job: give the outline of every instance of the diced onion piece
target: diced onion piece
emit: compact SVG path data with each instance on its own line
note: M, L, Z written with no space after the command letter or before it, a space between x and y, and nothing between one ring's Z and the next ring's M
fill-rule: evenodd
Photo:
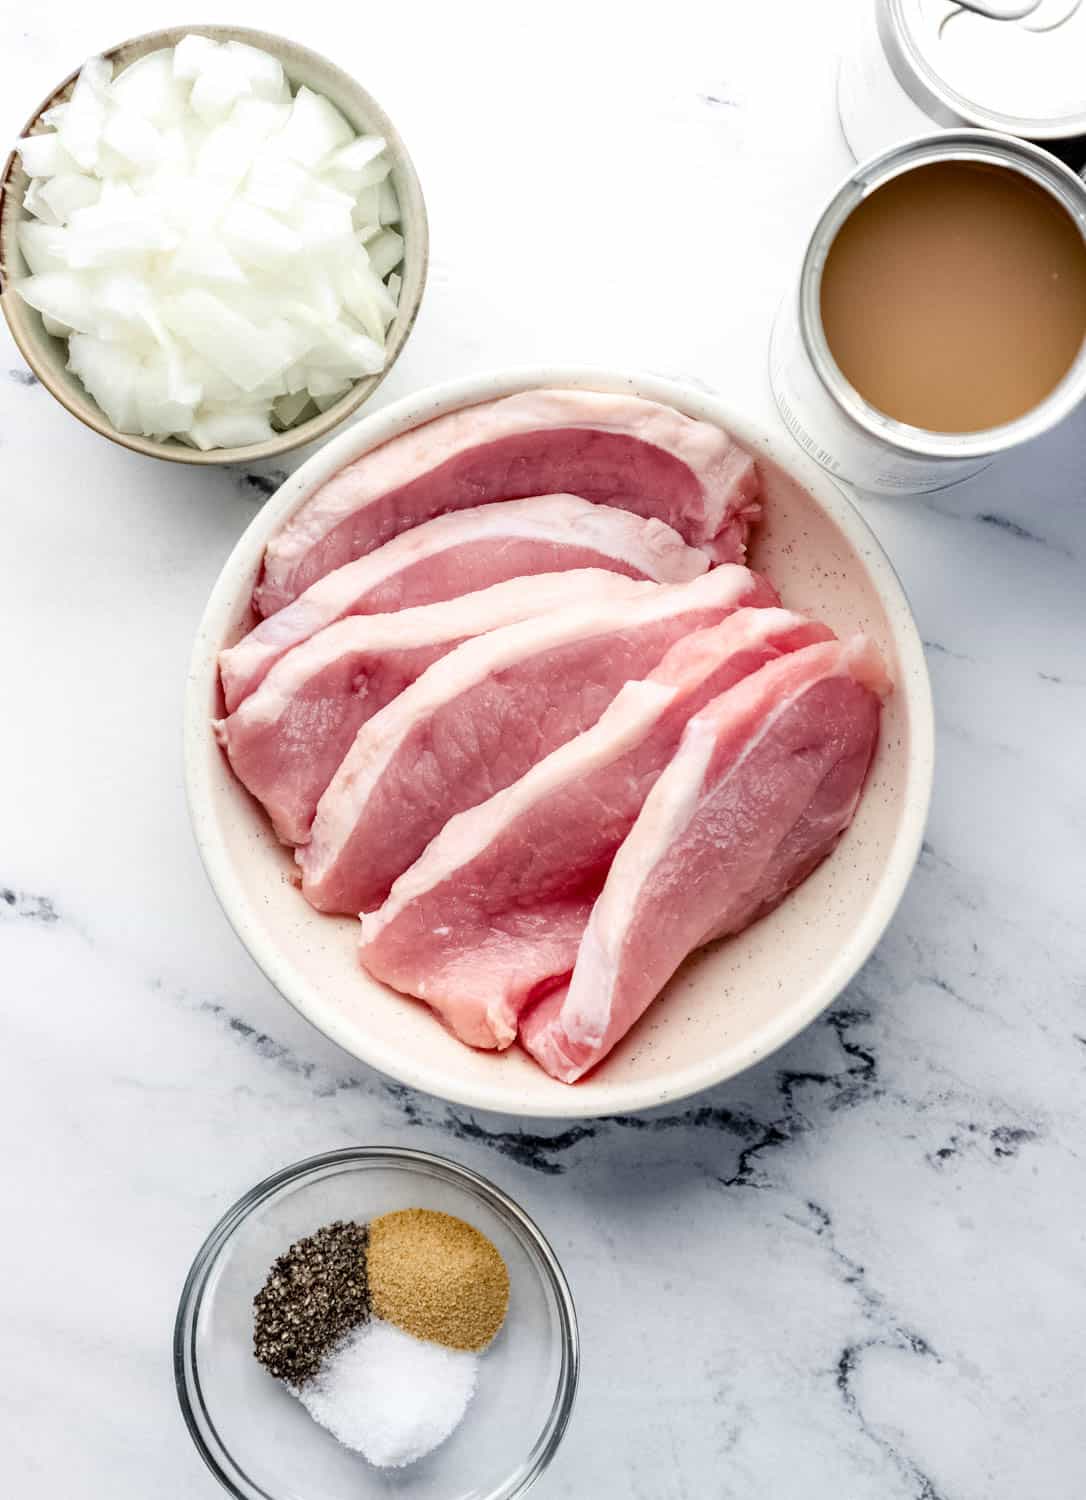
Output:
M231 251L244 263L264 269L275 269L297 256L302 246L302 240L298 234L271 214L257 206L238 200L227 211L222 220L222 232Z
M66 243L68 231L64 228L27 220L19 223L17 230L17 242L24 259L31 273L66 270L68 264Z
M202 400L222 407L232 404L246 404L249 398L238 385L190 347L182 345L179 341L176 346L181 371L185 380L200 387L203 393Z
M249 172L244 189L246 197L256 205L286 216L292 215L303 201L310 188L310 175L296 163L285 158L279 151L266 147L257 153Z
M382 339L385 325L378 290L380 283L365 261L353 261L338 269L336 286L344 305L362 326L363 330L376 340Z
M218 44L211 39L197 34L189 34L180 41L173 50L173 71L175 78L191 82L195 79L207 61L218 49Z
M39 221L48 226L58 227L62 222L43 196L43 190L51 179L32 179L24 195L23 207Z
M78 167L90 172L97 165L99 144L106 123L107 101L105 91L112 73L112 65L101 58L95 58L85 64L78 77L58 128L61 145Z
M360 189L357 195L352 217L356 228L363 232L380 228L380 185Z
M241 98L235 105L229 117L230 123L245 134L252 141L261 143L281 131L290 115L289 95L286 101L254 95Z
M394 230L384 229L381 233L368 243L366 247L372 269L377 277L384 278L403 260L404 241L402 236Z
M387 157L381 156L373 160L359 172L351 177L350 181L356 191L366 186L379 185L389 177L392 169L392 163Z
M306 382L307 372L304 363L299 360L290 366L284 374L284 384L289 395L307 392Z
M224 447L245 447L271 439L276 435L264 407L239 407L223 411L202 410L190 428L191 436L197 447L204 451Z
M244 284L246 274L220 237L207 230L193 230L180 244L167 263L168 274L175 281L205 281Z
M310 404L311 396L305 388L277 397L273 402L273 415L276 422L284 429L290 427L299 419Z
M159 162L163 154L163 143L161 134L153 123L132 110L115 109L110 115L101 137L102 144L110 149L132 170L151 168Z
M271 376L285 370L295 359L294 345L284 326L261 329L236 312L219 297L204 290L192 289L164 300L162 317L171 331L246 392L251 391Z
M310 389L313 390L312 379L314 372L319 371L351 378L379 372L384 366L384 350L378 342L367 335L353 330L341 323L320 330L320 337L305 356L311 378Z
M310 204L304 212L296 217L297 233L301 247L307 255L315 254L325 259L349 254L355 245L350 200L345 198L339 203L326 201Z
M178 245L178 234L167 223L142 218L121 208L114 212L112 206L98 203L76 213L70 223L68 240L70 265L75 269L103 269L141 262L148 256L171 251Z
M391 162L384 152L386 143L382 137L362 136L332 154L322 166L322 171L332 180L348 188L356 195L361 188L378 184L388 176L391 170Z
M252 93L262 99L289 102L290 95L281 64L275 57L261 50L235 40L231 40L225 43L225 50L241 73L246 77Z
M93 332L101 321L95 309L95 289L82 278L69 271L51 271L28 277L14 283L22 297L31 307L80 332Z
M252 86L243 64L224 47L218 47L201 65L194 80L190 100L191 108L204 123L214 123L223 119L239 100L251 94Z
M343 392L339 392L320 396L313 397L314 403L320 412L324 412L337 403L341 398Z
M332 374L318 369L310 372L308 383L310 394L316 399L323 397L332 397L337 398L343 394L350 388L351 380L347 377L337 374Z
M227 122L214 127L208 134L199 149L195 164L196 175L203 180L213 180L225 190L226 201L236 193L248 174L260 143L235 123Z
M400 208L397 195L390 181L387 178L377 186L378 219L382 226L395 224L400 221Z
M165 343L169 337L149 288L142 277L129 271L115 270L102 277L97 289L96 307L106 326L115 330L115 335L145 353Z
M35 185L41 180L38 197L48 207L58 224L67 223L77 211L95 205L101 196L101 185L94 177L74 172L58 174L46 180L35 179Z
M143 369L140 358L121 345L83 333L75 333L70 337L68 368L76 374L118 431L132 433L140 431L138 395Z
M166 349L152 351L145 357L136 397L141 430L145 436L163 437L180 430L191 428L204 392L199 383L185 380L182 366Z
M331 169L352 172L360 171L384 151L387 143L383 137L362 135L336 150L327 158L326 166Z
M174 77L174 53L172 49L159 49L136 60L122 70L112 81L109 90L110 100L122 109L160 127L176 126L186 110L188 89Z
M282 132L283 145L287 155L307 167L313 167L332 152L353 139L354 133L343 115L326 99L303 85L295 96L290 117Z
M58 133L49 131L21 138L16 144L23 169L30 178L53 176L61 172L71 172L77 170L75 164L61 144Z

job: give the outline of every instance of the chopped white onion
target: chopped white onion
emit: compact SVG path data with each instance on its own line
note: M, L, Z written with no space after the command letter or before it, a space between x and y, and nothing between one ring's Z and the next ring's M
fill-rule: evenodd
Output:
M311 399L309 392L303 389L276 398L273 402L273 412L275 420L281 428L286 428L294 424L309 406Z
M76 165L62 147L57 132L47 131L18 140L17 146L24 169L29 177L50 177L62 172L72 172L77 170Z
M354 139L354 132L341 113L326 99L303 85L295 96L290 116L282 132L282 138L286 154L304 166L314 168L328 155Z
M39 201L48 207L57 224L63 224L69 221L76 212L97 204L101 194L101 184L95 177L74 172L66 172L46 179L35 179L33 186L37 188Z
M25 220L18 225L17 238L22 255L32 273L64 269L67 264L66 238L68 231L63 228L49 225L33 220Z
M220 44L194 33L173 48L147 54L113 78L111 64L95 58L83 68L69 100L44 112L41 131L17 144L29 181L17 240L29 273L14 284L53 336L69 339L69 365L118 431L181 439L201 449L255 444L333 404L360 378L384 367L386 331L396 311L404 246L387 148L380 136L358 136L333 103L303 85L293 96L278 59L243 43Z
M404 242L403 237L394 230L385 229L368 243L366 247L371 268L378 278L384 278L403 260Z
M266 407L262 406L234 407L228 410L218 411L207 410L194 422L189 430L196 446L204 450L220 447L246 446L268 440L275 436Z

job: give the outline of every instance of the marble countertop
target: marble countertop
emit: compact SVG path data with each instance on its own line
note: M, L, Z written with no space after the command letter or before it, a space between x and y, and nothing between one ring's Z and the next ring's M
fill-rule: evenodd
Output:
M582 1389L568 1440L536 1492L541 1500L1070 1500L1086 1491L1086 1282L1084 814L1086 411L1032 450L940 498L865 502L864 511L902 574L928 648L938 717L938 773L925 851L895 922L864 971L821 1021L754 1071L669 1113L565 1126L472 1115L392 1085L336 1050L295 1015L255 969L222 918L193 850L182 791L180 706L190 638L217 569L281 471L194 472L130 455L79 427L29 377L5 332L0 349L4 733L0 738L0 1114L8 1143L0 1256L0 1343L6 1375L0 1490L20 1500L212 1500L218 1489L195 1455L177 1412L170 1359L171 1318L189 1260L213 1220L251 1183L292 1159L348 1143L397 1142L441 1151L488 1174L536 1216L566 1264L585 1338ZM765 382L767 328L814 213L848 165L832 107L831 61L852 6L776 5L464 5L369 8L235 1L232 17L298 36L359 74L403 128L427 192L434 240L431 280L416 333L377 401L478 368L551 360L634 366L719 389L772 417ZM55 1L8 22L0 69L7 137L54 81L92 50L178 17L160 0Z

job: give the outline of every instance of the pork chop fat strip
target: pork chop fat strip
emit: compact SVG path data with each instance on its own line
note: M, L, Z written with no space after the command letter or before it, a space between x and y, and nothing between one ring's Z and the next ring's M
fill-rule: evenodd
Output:
M759 512L759 479L751 457L716 425L688 418L669 406L631 396L582 390L534 390L461 409L405 433L368 452L320 486L269 543L253 604L261 615L273 614L326 574L436 516L485 503L562 492L665 521L693 545L704 547L714 561L742 561L749 526Z

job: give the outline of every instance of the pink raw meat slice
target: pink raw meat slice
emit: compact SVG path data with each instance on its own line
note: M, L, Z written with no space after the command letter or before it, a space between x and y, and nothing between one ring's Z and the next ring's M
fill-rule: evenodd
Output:
M587 568L603 568L633 577L669 583L686 581L704 572L709 561L664 523L589 502L573 495L554 494L481 506L434 519L393 539L378 550L321 578L286 608L264 620L239 643L221 653L220 666L227 707L231 712L287 650L344 616L385 613L457 597L514 577Z
M476 1047L505 1048L515 1039L520 1010L571 972L583 931L613 856L633 824L649 789L672 757L688 718L726 689L780 655L832 637L830 630L783 609L741 609L720 624L679 639L648 678L627 682L596 724L533 766L519 781L477 806L452 818L411 868L397 880L384 906L362 920L361 960L370 973L401 990L425 999L460 1039Z
M349 617L328 627L290 651L275 664L261 683L215 730L237 776L267 809L279 838L290 845L305 842L320 797L363 724L427 668L462 641L507 624L595 600L639 596L655 587L609 571L587 569L507 580L463 597L390 614Z
M520 1040L550 1075L572 1083L604 1058L643 1013L689 953L713 939L735 933L773 908L823 860L852 819L876 744L881 703L890 686L877 651L861 636L849 641L810 646L766 666L725 693L690 720L673 760L657 781L613 863L585 929L568 989L553 992L521 1020Z
M646 598L581 606L549 620L533 619L467 642L443 658L363 726L319 804L309 843L297 852L306 896L319 910L357 913L381 904L393 883L453 814L479 803L519 778L532 764L595 722L626 680L646 675L679 637L719 621L742 604L777 604L773 588L744 567L724 565L687 584L652 589Z
M253 604L263 616L276 612L325 574L374 550L400 533L438 515L485 503L564 491L667 522L692 544L705 547L715 561L742 561L748 527L759 512L759 481L751 457L716 425L691 419L669 407L630 396L579 390L534 390L456 411L410 431L369 452L324 483L270 542Z

